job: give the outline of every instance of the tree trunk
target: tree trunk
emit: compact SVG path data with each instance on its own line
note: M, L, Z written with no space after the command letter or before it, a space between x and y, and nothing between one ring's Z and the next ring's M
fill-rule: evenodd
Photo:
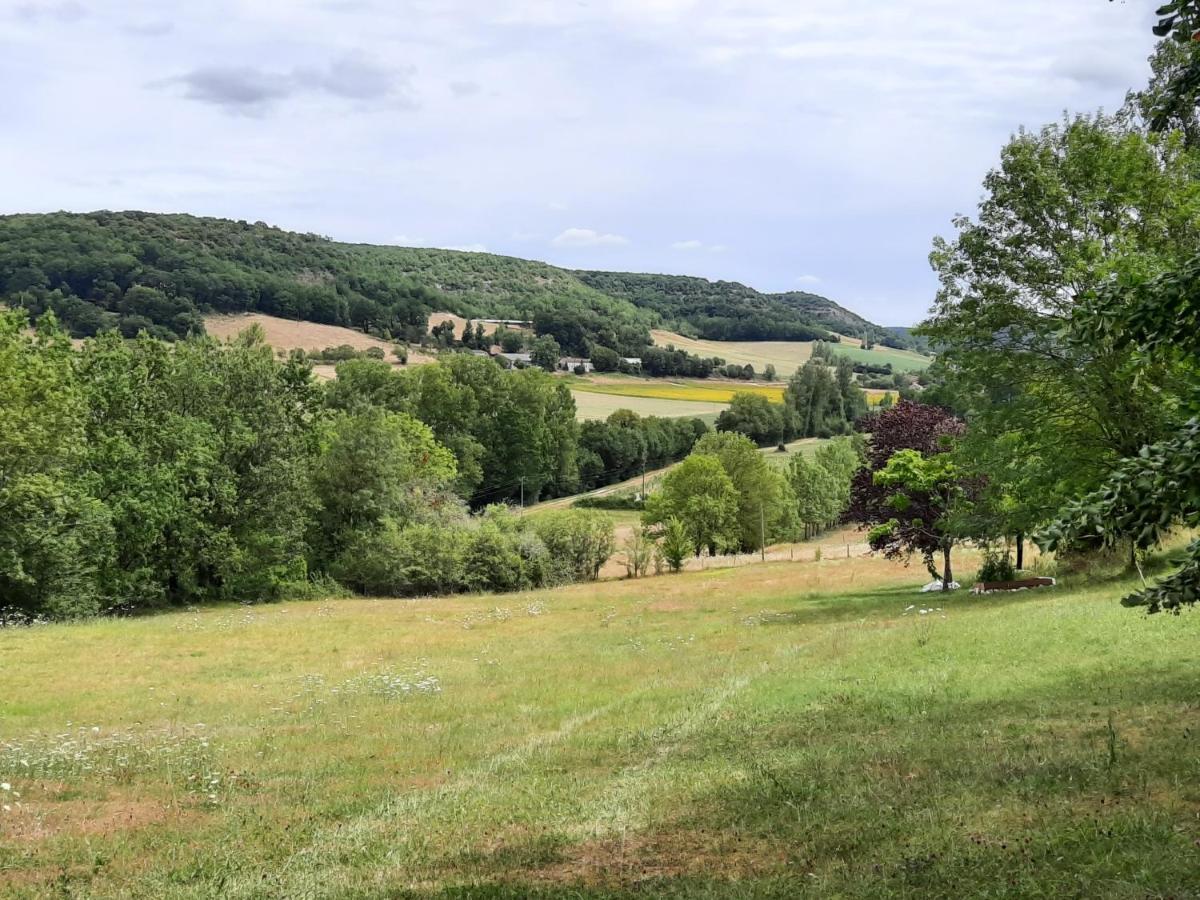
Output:
M1016 537L1016 563L1015 568L1019 571L1024 569L1024 537L1023 532L1017 532Z
M942 547L944 566L943 577L942 579L943 583L942 587L943 591L948 591L953 580L951 561L951 546L949 542L945 542Z

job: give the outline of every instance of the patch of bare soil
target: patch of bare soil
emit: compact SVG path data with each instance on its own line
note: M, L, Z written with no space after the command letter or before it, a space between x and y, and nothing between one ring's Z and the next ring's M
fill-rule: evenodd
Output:
M101 801L79 799L48 802L31 802L13 808L5 815L0 832L0 842L34 843L65 834L106 836L162 823L179 814L177 810L156 801L121 798Z

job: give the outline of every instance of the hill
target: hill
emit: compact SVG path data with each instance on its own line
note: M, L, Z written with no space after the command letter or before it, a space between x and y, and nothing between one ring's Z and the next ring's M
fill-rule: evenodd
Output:
M910 339L873 323L820 295L798 291L774 294L763 293L738 282L716 281L690 276L594 271L575 271L582 282L611 296L628 300L640 307L654 310L668 327L700 339L723 341L798 341L831 340L830 334L850 336L901 349L914 347Z
M552 334L567 353L584 354L593 343L635 356L651 343L650 328L668 322L707 339L778 340L836 340L831 331L879 340L885 331L823 297L800 293L766 295L740 284L688 277L569 271L539 262L485 253L341 243L316 234L290 232L264 224L171 214L103 211L83 214L61 213L0 216L0 302L24 306L36 315L50 309L79 337L114 328L131 335L143 329L168 340L202 328L205 314L250 312L358 329L384 339L420 339L432 312L445 311L465 317L488 317L532 321L538 334Z
M1144 618L1116 602L1136 577L995 597L923 597L912 592L922 573L882 559L830 559L819 562L772 563L509 595L232 606L0 631L6 663L0 748L0 895L118 897L1014 897L1191 897L1196 887L1195 649L1200 630L1197 616Z
M635 351L648 343L653 314L584 285L567 272L542 263L480 253L340 243L318 235L289 232L260 223L134 212L0 216L0 298L39 312L50 308L80 337L113 327L132 334L143 328L168 339L201 329L204 312L253 312L361 329L383 337L420 338L431 313L444 310L466 316L487 316L539 321L539 330L566 332L567 328L619 350Z

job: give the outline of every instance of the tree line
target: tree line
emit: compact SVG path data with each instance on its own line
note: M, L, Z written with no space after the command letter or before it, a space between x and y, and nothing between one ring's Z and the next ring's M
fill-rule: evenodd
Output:
M541 370L504 371L489 359L459 355L406 372L369 358L341 363L337 381L316 382L304 352L278 357L253 328L227 344L196 336L169 344L144 333L132 340L110 331L76 346L50 316L31 329L22 310L0 314L0 597L26 615L59 618L111 610L133 611L204 602L261 600L308 591L314 579L334 579L356 590L393 595L462 590L510 590L594 577L612 549L611 522L583 511L523 518L495 507L505 501L524 502L624 478L635 456L657 464L685 455L707 427L697 421L643 420L630 413L580 429L569 389Z

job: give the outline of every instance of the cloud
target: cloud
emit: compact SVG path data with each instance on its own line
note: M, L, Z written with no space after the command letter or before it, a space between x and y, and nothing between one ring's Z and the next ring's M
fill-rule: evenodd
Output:
M362 59L343 57L324 67L299 67L286 72L275 72L251 66L203 66L157 84L182 84L188 99L215 105L232 114L261 116L280 101L303 95L328 95L341 99L361 101L395 100L406 106L414 105L406 90L414 69L387 69Z
M728 246L721 244L706 244L702 241L694 239L676 241L671 244L671 249L678 251L689 252L697 252L702 251L710 253L722 253L728 251Z
M797 277L795 280L797 284L812 285L820 283L822 279L820 277L810 274L804 274Z
M472 81L452 81L449 86L453 94L457 97L464 98L478 94L483 89L479 83Z
M615 234L598 232L592 229L573 227L564 230L553 239L552 243L557 246L572 247L585 247L626 245L630 242L626 237Z
M485 244L476 242L464 245L449 245L438 248L462 252L483 253L488 252L488 248Z
M1050 65L1050 73L1054 76L1073 82L1080 87L1092 89L1122 89L1135 83L1137 79L1137 70L1124 59L1113 59L1087 52L1077 52L1057 59Z
M20 4L15 7L14 11L17 18L27 22L35 22L50 19L65 23L77 21L87 16L88 12L82 5L74 0L62 0L62 2L39 3L29 2Z
M122 30L129 34L140 37L160 37L170 34L174 29L174 25L171 21L162 20L128 24L124 26Z

